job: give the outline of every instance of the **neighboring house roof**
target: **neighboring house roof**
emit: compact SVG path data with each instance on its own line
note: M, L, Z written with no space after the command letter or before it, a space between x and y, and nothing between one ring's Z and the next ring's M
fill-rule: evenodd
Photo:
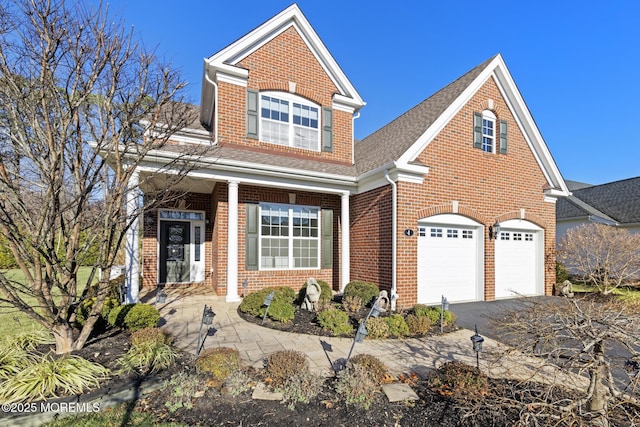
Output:
M600 185L588 186L573 190L573 195L565 199L559 199L556 206L556 216L558 221L595 216L621 225L640 223L640 177L637 177Z
M593 184L583 183L583 182L568 180L564 180L567 185L567 186L570 191L578 190L584 188L593 186Z

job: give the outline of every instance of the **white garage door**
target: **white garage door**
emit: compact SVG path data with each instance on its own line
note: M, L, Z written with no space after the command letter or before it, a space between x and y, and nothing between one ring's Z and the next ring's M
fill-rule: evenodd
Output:
M418 229L418 303L433 304L440 303L443 295L451 302L481 300L479 289L479 245L482 241L482 229L476 225L466 224L429 223L420 225ZM435 220L462 220L456 215L438 215Z
M501 231L495 242L495 277L496 285L495 298L515 297L525 295L537 295L543 292L542 256L540 254L542 232L534 224L524 221L518 221L517 228L510 228L508 222L501 225Z

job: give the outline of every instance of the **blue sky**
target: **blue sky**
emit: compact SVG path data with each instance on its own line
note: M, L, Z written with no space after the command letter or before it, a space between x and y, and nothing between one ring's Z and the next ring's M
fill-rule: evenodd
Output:
M299 0L298 5L345 73L367 103L356 123L356 138L363 138L496 53L501 53L565 179L597 184L640 176L640 138L636 129L640 120L640 2L633 0L585 1L539 0L527 2L497 0L486 3L462 0L456 2L421 0L387 2L351 0ZM157 47L158 54L180 68L191 85L190 92L194 103L199 103L203 58L211 55L241 37L290 5L290 0L235 1L201 0L164 1L160 0L106 0L112 12L122 17L147 47Z

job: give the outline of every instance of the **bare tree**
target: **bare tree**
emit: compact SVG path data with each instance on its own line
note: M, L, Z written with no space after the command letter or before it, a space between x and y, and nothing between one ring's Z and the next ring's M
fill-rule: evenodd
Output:
M529 401L523 414L526 418L549 421L552 425L561 420L587 420L594 425L608 425L611 410L629 404L637 408L639 391L637 387L640 351L640 319L637 308L621 302L611 297L589 298L579 299L554 298L550 299L529 298L518 301L514 307L503 312L492 320L504 340L526 354L549 361L549 365L584 379L573 383L571 392L577 394L577 398L557 398L557 390L570 386L568 382L561 384L548 384L546 391L537 394L537 398ZM637 423L638 411L633 414Z
M593 223L570 229L560 242L558 254L560 259L565 265L570 273L579 275L584 280L596 286L600 292L606 295L623 284L638 280L640 272L640 234L631 234L628 230L597 223Z
M0 0L0 230L26 280L14 281L0 272L0 301L11 304L54 333L57 352L64 353L83 347L97 320L108 291L109 271L120 253L126 233L139 212L124 213L128 198L137 200L140 186L153 182L153 174L139 178L137 168L145 158L169 144L172 136L194 120L194 107L183 102L182 93L185 85L178 74L135 41L132 32L125 31L121 22L115 22L103 5L89 7L80 2L67 5L64 0L23 0L19 2ZM197 154L183 150L153 173L171 172L163 181L166 185L144 198L147 207L167 200L172 186L189 170L187 165ZM73 335L75 311L88 285L97 279L99 268L105 273L95 287L97 298L90 315L79 334ZM90 251L95 258L88 283L78 283L78 270Z

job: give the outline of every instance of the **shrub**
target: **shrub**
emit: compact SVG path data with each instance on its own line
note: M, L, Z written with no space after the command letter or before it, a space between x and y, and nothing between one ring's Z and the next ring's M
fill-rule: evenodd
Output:
M367 354L360 354L350 358L350 363L354 365L358 365L364 368L365 370L371 377L376 384L381 384L386 382L390 379L390 375L386 366L375 356Z
M331 309L320 312L317 316L318 323L322 326L322 328L328 331L332 334L338 336L352 333L353 329L350 323L349 317L346 312L336 309Z
M349 364L346 368L338 373L336 385L336 392L344 397L346 403L356 405L366 410L370 407L374 400L375 394L379 390L379 386L375 382L372 377L363 366L356 364Z
M172 345L175 339L169 332L158 328L144 328L136 331L131 334L131 342L133 346L147 343L158 344L163 344Z
M565 280L569 280L569 275L568 271L564 265L560 262L556 261L555 268L556 266L556 283L559 284L563 283Z
M425 316L418 316L414 314L411 314L406 317L406 322L409 329L409 334L415 336L419 336L428 333L431 327L431 322L429 318Z
M440 306L429 306L421 304L417 304L413 306L415 315L419 316L423 316L428 317L432 325L441 323L440 322L441 309ZM453 324L455 321L455 315L450 311L446 309L443 315L443 320L445 324Z
M279 287L275 288L265 288L251 293L244 297L239 307L240 311L254 316L261 317L265 314L266 307L264 303L265 298L273 291L274 293L274 297L269 310L269 316L271 319L271 312L275 302L275 305L280 305L281 308L276 309L277 315L285 311L285 313L291 311L285 306L292 305L294 313L295 311L293 304L296 297L295 291L291 288L287 287Z
M154 305L138 303L140 304L134 304L132 308L127 313L124 318L124 324L125 328L131 331L136 331L140 329L157 327L160 321L161 316L157 308Z
M239 352L234 349L226 347L215 347L203 351L196 360L196 366L199 371L208 373L217 381L221 383L225 381L233 372L240 370L241 366L241 358Z
M143 341L132 346L125 355L118 360L118 363L121 367L121 372L127 373L136 372L139 374L145 375L165 369L171 366L175 361L177 354L175 350L169 345L165 343L154 341Z
M47 354L30 364L17 375L9 378L3 382L0 392L0 402L7 403L30 401L55 397L60 393L64 395L80 394L89 389L98 387L102 381L108 378L109 370L101 365L89 361L78 356L64 356L56 359L52 354Z
M274 300L271 304L268 311L268 317L275 321L283 323L287 323L293 320L295 316L295 306L291 303L281 299L276 300L274 297Z
M251 390L252 379L243 369L238 369L233 371L229 374L224 382L224 386L223 390L231 396L236 397L246 391Z
M288 379L300 372L309 371L309 363L304 353L294 350L283 350L270 354L266 359L266 364L265 369L267 375L271 380L275 388L283 386Z
M445 363L438 369L430 375L429 380L432 389L441 395L471 398L475 397L486 396L488 393L488 377L477 369L459 362L454 361Z
M403 316L399 314L394 314L387 317L383 317L384 322L386 323L389 329L389 334L396 337L406 337L409 333L409 328Z
M366 324L367 336L368 338L375 339L387 338L390 334L388 325L383 318L369 318Z
M322 280L316 280L319 285L321 289L320 297L318 302L322 303L331 302L333 299L333 291L330 285L326 282ZM306 282L299 291L296 301L295 301L297 305L301 305L304 300L306 293L307 284Z
M378 296L380 291L377 285L373 283L369 282L361 281L353 281L348 283L345 287L343 295L343 299L350 296L357 296L361 298L363 304L368 305L372 302L372 300Z
M112 309L109 313L107 320L109 324L114 327L124 328L124 319L127 314L132 308L135 304L128 304L124 305L120 305Z
M345 297L343 297L342 302L343 309L350 314L354 314L360 311L364 306L362 299L356 295L352 295Z
M291 410L295 410L296 403L308 403L320 393L324 381L322 377L309 371L301 371L286 379L282 388L283 398L282 403L287 404L287 407Z

